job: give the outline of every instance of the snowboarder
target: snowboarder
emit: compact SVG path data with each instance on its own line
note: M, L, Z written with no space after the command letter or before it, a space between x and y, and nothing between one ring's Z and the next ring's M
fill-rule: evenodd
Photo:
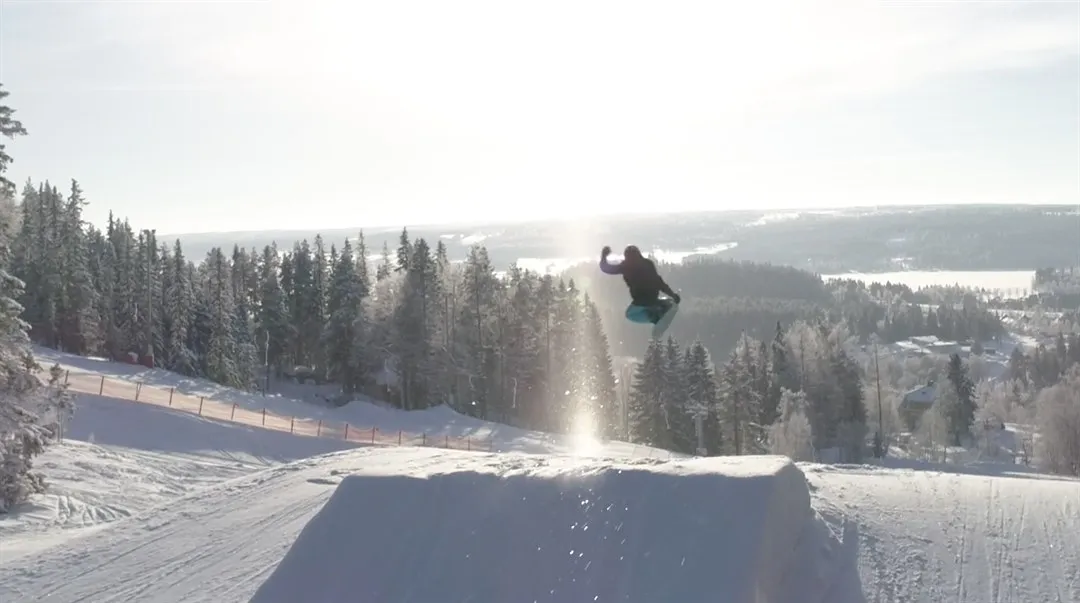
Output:
M637 246L629 245L624 250L623 261L617 264L608 263L607 257L611 252L610 246L604 246L601 253L600 267L603 272L610 275L621 275L629 290L632 303L627 307L625 315L629 321L641 323L650 323L654 325L653 334L655 338L662 334L670 322L681 301L680 296L672 290L658 273L655 264L649 259L643 256ZM662 292L671 299L662 299L658 296Z

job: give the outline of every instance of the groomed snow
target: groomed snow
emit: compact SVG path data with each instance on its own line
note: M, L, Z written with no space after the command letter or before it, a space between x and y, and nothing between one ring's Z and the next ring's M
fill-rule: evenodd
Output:
M472 601L483 603L514 601L732 601L796 601L838 601L836 597L822 598L829 585L798 585L798 592L784 592L784 577L800 564L813 560L797 556L798 536L814 523L805 478L793 464L781 457L712 458L666 463L493 456L471 457L455 454L436 464L403 471L392 463L371 465L343 478L326 504L308 523L277 569L258 590L250 603L325 603L349 601ZM395 455L408 462L408 451Z
M88 536L0 566L0 601L240 602L441 601L719 601L862 602L860 594L832 590L850 584L854 564L811 511L805 482L796 466L777 458L611 461L581 458L479 453L412 448L370 449L331 454L270 469L193 494Z
M1051 602L1066 603L1080 600L1080 481L1035 474L978 475L922 469L890 469L867 466L802 465L811 487L814 508L837 523L843 518L859 528L859 570L868 601L896 602L1015 603Z
M48 493L6 515L0 515L0 564L93 531L186 494L272 466L333 451L351 449L357 445L335 440L294 436L280 432L200 418L192 414L149 405L90 395L76 396L77 410L63 443L50 448L35 460L35 469L45 474L50 486Z
M481 602L513 600L742 601L754 589L772 590L754 603L883 602L1027 603L1080 601L1080 482L989 466L933 466L910 460L888 459L889 467L792 464L775 457L644 460L641 447L564 438L494 426L441 409L407 414L365 403L340 409L410 425L438 426L438 418L497 434L505 446L548 455L473 453L426 448L346 448L345 442L300 436L211 420L157 406L79 395L79 408L67 442L42 455L36 465L47 473L53 490L14 514L0 518L0 601L213 602L335 601L319 597L338 588L349 589L343 600L432 600ZM289 583L304 593L288 598ZM283 405L318 406L279 399ZM237 391L224 395L260 399Z

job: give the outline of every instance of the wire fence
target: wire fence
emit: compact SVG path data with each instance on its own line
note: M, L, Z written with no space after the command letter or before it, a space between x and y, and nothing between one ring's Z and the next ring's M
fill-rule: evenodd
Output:
M363 445L404 446L422 446L473 451L492 451L494 446L493 438L459 437L402 431L388 431L348 423L279 414L265 408L255 409L206 397L178 392L175 387L163 388L136 382L108 378L103 375L65 370L63 381L71 391L110 397L192 413L202 417L305 436L335 439ZM43 377L48 381L48 370Z

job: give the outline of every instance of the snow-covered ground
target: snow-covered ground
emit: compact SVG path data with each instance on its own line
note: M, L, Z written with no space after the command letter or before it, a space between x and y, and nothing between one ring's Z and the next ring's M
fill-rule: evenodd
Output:
M646 458L631 447L569 439L552 444L546 436L516 430L527 444L509 444L513 432L472 420L471 428L499 433L509 452L489 453L406 447L346 447L346 443L240 426L137 403L80 395L80 407L67 435L79 439L52 449L38 461L53 483L53 492L0 523L0 601L196 602L476 601L708 601L802 603L926 602L1001 603L1080 601L1080 481L998 469L989 465L936 467L909 460L890 460L891 467L794 464L780 457L686 459ZM380 408L404 423L438 420L431 412L402 413Z
M810 485L814 507L834 522L857 526L859 546L859 571L867 601L987 603L1080 602L1080 481L1055 479L1035 474L975 475L917 469L888 469L864 466L806 466L802 466Z
M282 417L294 417L298 420L321 421L326 425L348 423L356 433L375 427L380 432L376 442L396 443L398 432L404 433L404 440L412 439L436 444L445 439L471 439L487 451L538 453L580 451L588 443L575 435L557 435L527 430L481 420L460 414L445 406L405 413L376 401L359 400L342 407L327 406L319 402L319 396L304 395L305 391L325 392L325 388L291 385L287 390L296 397L289 397L280 393L267 396L233 389L204 379L187 377L162 369L149 369L142 366L67 354L38 346L33 353L44 369L56 364L71 372L72 377L92 375L95 380L100 376L119 382L140 383L160 390L158 398L163 400L171 387L180 393L212 400L252 411L265 409ZM638 456L666 458L678 455L644 446L615 441L605 443L599 450L631 457ZM340 430L325 430L340 437ZM131 397L132 391L115 394ZM227 412L215 416L228 418ZM290 428L286 419L284 429Z
M179 497L262 469L329 452L353 448L357 445L330 439L295 436L285 433L200 418L188 413L92 395L78 395L76 416L67 429L65 441L52 447L35 460L35 468L45 474L51 489L11 515L0 515L0 564L77 536L88 534L110 523L133 516Z

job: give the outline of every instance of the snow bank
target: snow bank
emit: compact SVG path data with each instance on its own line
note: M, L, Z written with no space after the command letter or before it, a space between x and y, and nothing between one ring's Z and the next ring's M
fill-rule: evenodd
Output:
M166 453L205 456L263 466L354 448L357 444L334 439L308 437L202 417L187 412L89 394L76 394L76 409L70 425L65 428L65 437L104 445Z
M667 462L614 462L595 459L478 455L473 463L435 464L397 473L378 465L345 476L323 508L307 524L276 569L255 593L250 603L369 601L464 601L500 603L507 601L721 601L765 603L862 600L859 596L838 598L832 582L843 573L821 564L831 559L835 543L811 508L808 488L802 472L784 457L709 458Z

